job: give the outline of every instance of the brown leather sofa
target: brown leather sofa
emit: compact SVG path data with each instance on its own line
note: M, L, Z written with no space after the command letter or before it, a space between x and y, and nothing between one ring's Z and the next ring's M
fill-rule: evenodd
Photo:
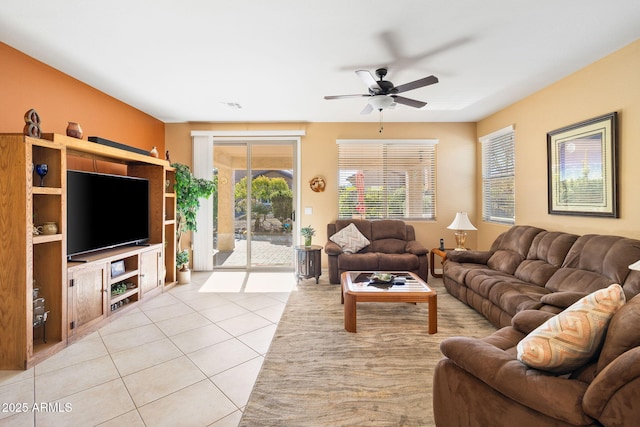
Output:
M433 388L434 417L438 426L571 426L575 425L612 426L636 425L640 417L640 307L640 273L629 269L629 265L640 259L640 240L608 235L589 235L579 236L527 226L514 226L496 239L489 251L448 252L443 267L443 281L448 292L475 309L501 330L483 339L457 337L442 341L441 350L445 357L435 368ZM614 316L609 325L603 347L589 363L569 374L557 375L529 368L516 359L516 345L530 332L549 318L562 311L584 296L614 283L621 284L627 303Z
M338 220L327 225L327 234L329 238L342 229L353 223L364 236L369 240L370 244L356 253L347 253L337 244L330 240L325 244L325 251L328 257L330 283L339 285L341 274L346 271L411 271L426 281L428 277L428 251L423 245L416 241L414 227L400 220L372 220L349 219L347 220Z
M530 332L554 314L538 310L524 310L513 317L513 326L503 328L483 339L456 337L442 341L440 349L446 357L436 364L433 386L434 419L438 427L464 426L468 427L505 426L533 427L546 426L637 426L640 418L640 326L640 296L636 296L615 313L609 324L602 348L593 360L569 375L560 376L529 368L516 359L516 345Z
M552 232L529 226L514 226L497 238L493 243L489 251L449 251L443 266L443 283L449 293L475 309L497 327L510 326L513 316L520 311L530 309L559 313L585 295L616 282L623 287L627 301L640 292L640 275L631 272L627 266L640 259L640 240L631 239L618 236L592 234L581 236L560 232Z

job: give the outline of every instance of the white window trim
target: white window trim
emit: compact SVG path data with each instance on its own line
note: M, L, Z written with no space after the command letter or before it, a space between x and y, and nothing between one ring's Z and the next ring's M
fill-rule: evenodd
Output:
M483 144L489 142L494 139L501 137L510 133L515 133L515 125L512 124L501 129L495 131L489 134L479 137L479 143ZM490 222L505 224L515 224L515 164L514 166L514 218L500 218L492 216ZM484 207L485 203L484 196L484 188L483 188L481 197L482 201L481 216L484 220ZM482 158L482 180L484 181L484 158ZM514 136L514 145L515 143L515 134ZM484 182L483 184L481 187L484 187Z
M515 127L514 125L510 125L506 127L493 132L487 135L483 136L479 138L479 142L482 143L486 142L495 138L497 138L503 136L507 134L515 131Z

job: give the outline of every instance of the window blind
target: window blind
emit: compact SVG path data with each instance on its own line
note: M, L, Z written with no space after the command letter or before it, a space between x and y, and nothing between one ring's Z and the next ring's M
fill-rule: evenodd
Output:
M511 224L515 223L515 141L513 128L510 127L481 139L482 147L483 179L483 220L490 222L505 223Z
M435 214L436 192L435 193L436 143L432 140L423 140L407 142L399 141L386 141L338 140L339 218L360 217L370 219L388 218L393 219L435 219Z

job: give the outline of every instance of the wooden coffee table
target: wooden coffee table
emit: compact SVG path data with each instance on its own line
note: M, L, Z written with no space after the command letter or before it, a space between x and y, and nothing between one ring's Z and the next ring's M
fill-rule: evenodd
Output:
M399 286L393 286L385 290L374 286L369 286L365 278L374 273L369 272L348 271L341 275L341 284L342 288L341 299L344 306L344 319L345 329L349 332L357 332L356 306L357 302L405 302L409 303L428 302L428 334L437 334L437 293L429 287L426 282L413 273L407 272L393 272L394 275L407 277L406 284Z

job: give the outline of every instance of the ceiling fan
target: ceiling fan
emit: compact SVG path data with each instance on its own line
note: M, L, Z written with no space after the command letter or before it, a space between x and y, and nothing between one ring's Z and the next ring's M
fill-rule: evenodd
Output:
M381 111L386 108L392 108L398 103L417 108L422 108L428 103L416 100L397 95L398 94L433 84L438 83L438 78L432 75L396 87L392 82L383 79L387 74L387 68L378 68L375 72L379 79L377 81L368 70L357 70L356 73L363 81L367 85L369 94L346 95L326 96L323 98L329 100L362 97L369 98L367 106L361 111L361 114L369 114L375 109Z

